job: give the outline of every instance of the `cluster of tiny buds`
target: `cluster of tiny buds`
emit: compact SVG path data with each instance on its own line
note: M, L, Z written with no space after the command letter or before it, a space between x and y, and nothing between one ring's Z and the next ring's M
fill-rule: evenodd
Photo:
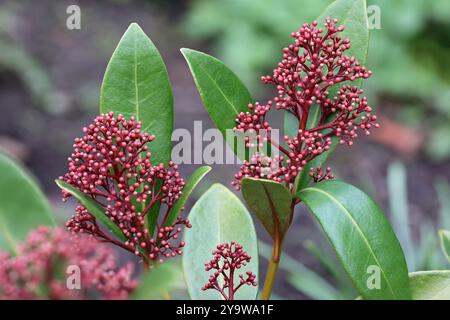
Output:
M87 237L76 237L76 239L65 230L60 228L54 229L41 226L29 234L24 242L18 246L17 255L11 256L5 252L0 252L0 299L50 299L54 300L67 299L127 299L129 295L137 286L137 282L132 278L134 265L130 264L120 268L117 267L117 260L112 250L104 245L100 245L95 241ZM61 269L65 271L68 266L78 266L80 271L80 286L78 290L68 289L65 278L61 276ZM44 287L48 290L38 290Z
M214 270L214 273L210 276L208 282L201 288L204 291L211 289L218 291L225 300L234 300L236 291L244 285L252 286L256 286L256 275L249 271L244 274L238 275L239 279L237 284L235 284L235 271L245 266L251 261L251 257L244 251L242 246L234 242L218 245L216 250L213 251L214 258L210 262L205 264L205 270L207 271Z
M266 105L260 105L257 101L254 105L253 103L248 104L248 109L253 113L247 112L243 112L239 113L236 120L238 124L235 129L238 131L242 132L250 130L256 130L258 131L262 129L269 131L272 130L268 123L265 119L267 112L271 109L272 103L270 100Z
M179 198L185 183L179 174L177 165L170 161L167 166L161 163L154 165L151 161L152 156L147 144L155 139L155 136L141 132L141 123L133 117L127 119L121 114L116 116L111 112L96 117L93 123L83 129L84 137L75 139L73 154L68 159L68 172L60 178L87 195L104 209L105 213L112 222L118 226L127 239L123 242L110 238L109 234L102 231L93 215L82 205L78 206L66 225L69 230L76 233L80 232L89 234L100 240L113 243L145 259L160 260L182 253L183 243L175 244L172 240L178 239L182 226L190 227L190 222L179 217L173 224L167 225L166 221L175 203ZM155 233L146 226L146 215L156 206L160 203L166 205L165 215L157 220ZM63 201L71 195L63 190Z
M316 168L312 167L310 169L310 176L313 180L315 183L326 180L331 180L335 178L333 174L331 174L331 167L327 167L324 172L321 167L322 166L317 166Z
M367 78L371 76L371 72L362 67L355 58L343 55L344 52L350 48L350 40L341 38L337 35L344 30L344 26L337 27L338 20L327 18L325 24L327 31L324 35L324 29L317 27L319 22L315 21L310 25L306 23L296 32L291 35L295 39L294 43L283 49L282 60L274 71L272 76L264 76L260 79L265 83L276 84L278 95L274 100L278 109L285 109L295 112L296 105L300 104L304 107L309 107L315 102L319 103L326 102L328 95L327 89L332 86L345 81L354 81L359 78Z
M272 75L261 78L264 83L276 85L277 95L265 105L257 103L249 105L249 111L238 113L235 130L256 135L257 146L261 146L261 141L267 142L283 155L271 158L258 154L249 161L244 161L239 173L235 175L234 185L239 190L242 179L246 177L263 178L285 183L290 187L294 185L295 179L304 167L315 158L331 149L334 137L339 143L351 146L359 131L369 135L372 128L378 128L377 119L363 94L363 90L347 83L357 80L369 78L372 73L364 67L353 57L346 56L345 52L350 48L350 40L341 38L339 34L344 30L344 26L337 26L338 20L327 18L323 28L318 27L318 21L304 25L296 32L292 33L295 42L283 49L282 61L278 64ZM297 135L284 137L285 144L281 145L271 139L270 135L264 136L260 133L262 129L272 129L265 116L271 108L273 100L277 108L292 114L298 121ZM336 96L330 97L330 87L341 84ZM246 147L255 147L246 137Z

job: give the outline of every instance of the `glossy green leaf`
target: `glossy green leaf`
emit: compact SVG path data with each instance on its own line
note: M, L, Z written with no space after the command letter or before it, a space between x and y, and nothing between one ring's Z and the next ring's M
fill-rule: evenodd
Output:
M54 182L62 189L69 193L74 197L99 221L109 230L117 237L122 240L126 240L126 238L119 227L111 221L109 217L105 214L104 209L100 205L90 198L85 194L76 188L62 180L58 179Z
M136 300L142 300L161 299L171 291L176 289L180 289L184 281L182 272L178 266L171 262L167 261L154 267L143 275L137 288L132 292L131 299Z
M52 209L45 196L30 173L8 156L0 152L0 249L9 250L16 253L16 246L18 242L23 240L30 231L40 225L47 225L51 226L55 225Z
M340 37L350 39L351 43L351 47L345 52L345 55L353 56L364 66L367 58L369 43L369 33L366 0L336 0L327 7L317 20L318 22L323 24L326 18L337 19L339 20L338 25L344 25L345 28Z
M170 225L174 222L184 206L194 189L198 184L211 169L211 167L207 166L202 166L194 171L194 173L190 176L185 185L182 191L181 197L177 200L175 204L172 208L170 214L167 219L165 225Z
M315 168L319 166L323 166L327 161L329 157L333 152L339 144L339 140L337 137L333 137L331 146L329 151L323 153L315 158L311 161L306 164L302 169L300 173L297 177L295 181L296 190L298 191L308 186L311 181L310 172L310 168Z
M411 294L409 288L407 268L404 255L398 240L379 206L368 196L363 192L355 187L341 181L324 181L305 188L298 193L299 197L307 206L320 224L336 252L342 264L360 295L366 299L411 299ZM368 285L376 273L368 271L374 269L378 271L380 283L380 289L374 288Z
M142 123L142 131L157 136L151 144L152 160L153 164L167 163L171 156L171 136L173 128L173 98L167 70L160 54L152 42L136 23L132 23L124 34L113 54L105 72L100 94L100 113L112 111L123 114L127 118L133 116Z
M410 284L413 300L450 300L450 270L435 270L433 271L426 271L414 272L409 274Z
M190 49L184 48L181 51L187 61L198 90L207 111L212 120L225 138L226 136L226 130L234 128L236 124L235 120L238 113L248 111L247 105L253 101L248 90L239 78L225 65L219 60L207 54ZM236 154L236 147L232 146L234 150ZM227 141L229 144L234 143L231 141Z
M344 25L345 29L342 34L342 38L349 38L351 42L351 48L345 52L345 55L353 56L364 66L367 59L369 44L369 34L366 4L366 0L336 0L327 7L317 20L323 24L326 18L338 19L340 25ZM338 139L333 139L333 144L331 150L316 158L307 165L298 176L296 183L298 191L308 185L311 179L309 175L309 171L311 167L322 166L336 147L338 143ZM298 126L298 122L293 116L286 113L284 121L285 134L292 135L297 131ZM308 119L308 127L313 126L317 120L320 113L320 108L313 108ZM329 88L330 97L334 97L339 89L342 85L342 83ZM360 86L363 79L359 79L351 84Z
M446 230L440 230L439 232L441 247L444 254L449 262L450 262L450 231Z
M282 240L290 224L292 211L291 209L292 197L288 189L281 184L273 181L260 179L246 178L242 180L241 188L243 196L246 202L252 211L262 223L274 240L277 233L279 232Z
M252 258L250 263L245 267L239 269L239 275L247 270L255 273L258 279L258 253L256 232L250 214L235 194L222 185L214 184L208 191L204 193L191 210L189 216L193 228L185 230L185 240L186 244L183 255L183 267L189 293L192 299L222 300L221 294L214 290L201 291L201 289L208 281L210 272L204 271L204 264L208 262L213 258L212 251L216 249L217 245L223 243L229 243L233 241L242 245L244 249ZM255 299L259 288L251 286L243 286L236 293L235 299ZM235 284L239 278L235 274Z

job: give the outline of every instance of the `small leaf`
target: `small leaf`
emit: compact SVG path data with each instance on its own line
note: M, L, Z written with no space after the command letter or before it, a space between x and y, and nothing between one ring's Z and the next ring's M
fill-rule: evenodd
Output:
M337 147L339 143L339 138L335 137L332 137L332 143L328 151L323 153L315 158L304 166L297 177L295 181L296 191L298 191L308 186L309 183L311 182L310 171L311 168L316 168L319 166L323 166L327 161L329 157Z
M441 247L444 254L449 262L450 262L450 231L444 230L440 230L439 232Z
M291 113L289 112L284 112L284 135L286 135L290 137L291 138L297 135L298 133L299 123L298 119Z
M245 267L239 269L239 273L244 273L248 270L253 272L258 280L258 253L256 232L250 215L245 207L237 197L232 192L222 185L214 184L207 192L202 195L191 210L189 218L193 227L185 231L185 240L186 244L183 256L183 266L189 294L192 299L222 300L222 298L218 292L213 290L202 291L201 289L208 281L210 273L204 270L204 264L213 259L212 251L216 249L217 245L234 241L242 245L244 250L252 257L251 262ZM255 299L259 287L243 286L236 293L236 299ZM235 274L235 284L239 278Z
M246 178L242 180L241 188L243 196L246 202L253 212L258 218L275 241L276 235L280 234L280 241L284 236L289 226L292 213L291 205L292 201L292 197L288 189L281 184L273 181L260 179Z
M450 300L450 270L435 270L433 271L424 271L414 272L409 274L410 284L413 300Z
M369 33L367 12L366 5L366 0L336 0L327 7L317 20L318 22L323 24L328 16L329 18L339 20L338 25L344 25L345 29L340 35L343 39L348 38L351 42L351 46L344 54L348 56L354 56L359 63L363 66L365 65L367 57L369 44ZM362 79L359 79L358 82L361 83Z
M105 113L111 111L122 114L129 119L132 115L142 123L142 131L156 136L155 140L151 143L152 163L156 164L163 163L167 164L171 156L171 136L173 128L173 98L167 70L160 54L152 42L136 23L132 23L124 34L113 54L105 72L100 94L100 112Z
M365 0L336 0L327 7L317 20L323 24L327 17L339 20L338 24L346 26L341 36L350 39L351 43L351 47L344 54L348 56L354 56L363 67L366 63L369 45L369 34L367 13ZM333 142L330 151L324 153L309 163L303 169L296 182L297 191L307 186L311 179L309 175L310 168L324 165L330 155L337 146L339 139L333 138ZM286 112L284 122L285 134L290 135L296 134L298 127L298 121L291 115ZM308 119L308 128L313 126L319 115L320 108L314 108ZM328 90L330 98L334 97L343 84L343 82L332 87ZM362 79L357 79L352 85L362 86Z
M181 197L177 200L175 204L171 210L170 214L167 219L165 224L166 226L170 225L174 222L184 206L188 199L194 189L203 178L212 168L208 166L203 166L194 171L194 172L189 178L186 183L182 191Z
M17 253L17 243L23 240L30 231L41 225L55 226L52 209L45 196L38 186L31 174L9 157L0 152L0 248Z
M132 292L131 299L134 300L143 300L160 299L172 290L179 289L184 280L183 275L179 268L171 262L170 261L160 264L154 267L146 273L145 272L137 288Z
M216 126L226 139L226 130L233 129L236 125L235 119L239 113L248 111L247 105L253 101L248 90L239 78L225 65L219 60L211 56L201 52L190 49L184 48L181 51L187 61L203 103L209 115ZM237 148L232 145L235 154ZM226 142L234 144L231 140Z
M311 181L310 172L310 168L315 168L324 164L328 159L331 154L335 149L339 143L339 139L333 136L331 145L329 151L325 152L306 164L298 175L295 182L295 191L299 190L306 187ZM299 124L298 119L292 114L288 112L284 112L284 133L292 138L298 134L298 130ZM318 104L313 104L310 114L308 118L307 128L311 128L317 125L320 117L320 108Z
M398 240L383 213L376 203L367 195L355 187L340 181L324 181L303 189L298 194L300 199L305 203L322 227L359 294L366 299L411 299L411 294L409 288L407 268L404 255ZM368 285L369 277L374 274L367 270L372 266L378 268L380 279L380 289L370 289Z
M109 217L105 214L104 209L100 205L90 198L85 194L76 188L62 180L58 179L54 182L62 189L69 193L77 199L88 211L90 213L116 236L121 240L126 240L126 238L119 227L111 221Z

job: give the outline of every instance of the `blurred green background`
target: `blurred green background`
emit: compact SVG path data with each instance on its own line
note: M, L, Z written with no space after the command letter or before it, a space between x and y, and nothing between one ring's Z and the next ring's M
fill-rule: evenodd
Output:
M95 1L2 0L0 5L0 148L25 163L36 176L64 220L71 210L66 206L61 206L59 191L52 181L65 172L65 159L69 154L73 139L98 111L98 92L105 67L120 37L130 22L137 21L157 45L166 61L173 86L175 99L175 128L193 129L193 120L202 120L204 130L213 126L204 110L188 69L179 51L180 47L189 47L215 55L232 68L251 89L255 98L264 100L274 95L273 87L260 85L259 76L270 73L281 56L281 48L289 43L291 33L303 23L313 21L332 0L181 0L175 1L113 0ZM341 147L331 161L336 175L357 185L379 201L390 217L406 253L410 270L445 267L444 259L440 255L436 233L437 228L450 228L450 35L450 0L368 0L368 5L379 9L381 28L372 30L367 67L375 74L364 85L369 100L381 118L382 128L369 138L360 138L352 149ZM277 298L352 298L354 293L324 238L304 210L299 210L295 225L288 236L282 270L275 291ZM238 166L217 164L208 180L229 185ZM81 7L81 30L66 29L66 7L75 3ZM194 166L186 165L181 169L186 174L193 171ZM261 245L261 256L267 255L268 247ZM259 229L263 241L269 241Z

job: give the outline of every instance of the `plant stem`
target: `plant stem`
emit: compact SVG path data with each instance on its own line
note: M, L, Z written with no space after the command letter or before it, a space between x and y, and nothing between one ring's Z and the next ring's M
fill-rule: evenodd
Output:
M272 249L272 256L269 262L263 289L260 296L261 300L269 300L275 281L276 275L278 268L281 255L282 243L283 236L280 232L278 217L274 216L274 241ZM291 215L289 224L292 223L295 206L296 202L293 199L291 206Z
M171 300L171 297L168 291L164 291L162 294L162 299L165 300Z
M269 300L275 281L276 274L277 272L280 259L281 243L281 241L275 241L274 244L272 252L272 258L270 259L267 271L263 289L261 295L261 300Z

